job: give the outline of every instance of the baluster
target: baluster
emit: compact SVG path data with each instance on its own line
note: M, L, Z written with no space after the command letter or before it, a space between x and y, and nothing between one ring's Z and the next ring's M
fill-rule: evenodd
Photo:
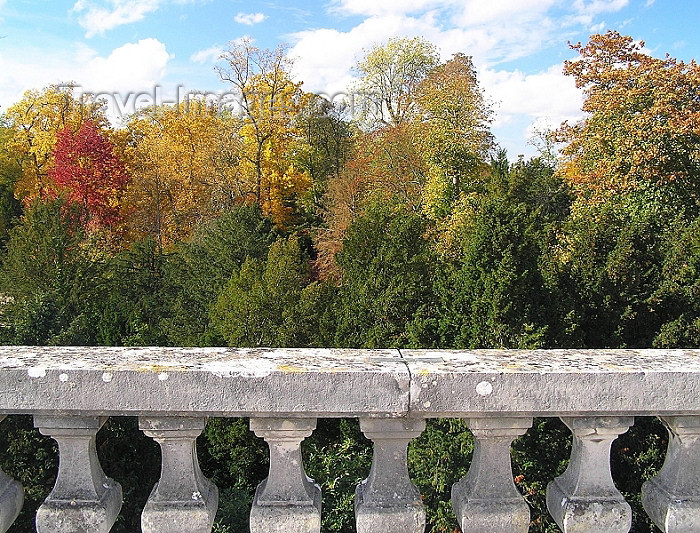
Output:
M467 475L452 487L452 502L461 530L466 533L500 533L527 532L530 521L529 507L514 484L510 455L510 447L514 439L522 435L532 426L532 418L481 418L468 420L468 426L475 439L475 447L472 461Z
M55 416L43 416L35 415L34 423L41 433L51 437L58 443L59 453L59 468L54 488L37 512L36 525L38 533L76 533L108 533L115 521L121 508L122 500L122 491L120 485L105 475L100 465L96 450L95 439L97 433L106 420L106 417Z
M301 453L301 442L312 433L316 426L316 419L251 418L250 427L258 437L263 437L268 444L270 455L269 476L257 487L250 516L250 533L320 533L321 501L321 489L305 474Z
M666 457L663 467L655 477L645 483L642 488L642 502L647 513L661 530L666 533L683 533L700 531L700 464L697 459L700 455L700 417L695 416L661 417L669 432L669 443Z
M10 477L0 468L0 533L4 533L8 530L15 520L20 512L24 502L23 489L20 483ZM0 415L0 422L6 418L6 415Z
M212 528L218 505L218 488L202 474L199 466L196 449L196 439L205 428L206 418L176 417L139 417L139 428L148 436L158 442L161 448L161 476L152 491L142 513L141 526L143 533L209 533Z
M425 419L360 419L361 429L365 436L374 442L373 460L369 477L357 486L355 494L355 509L357 533L371 533L379 531L386 533L422 533L425 528L425 513L419 491L410 480L407 467L407 448L410 440L419 436L425 428Z
M562 421L568 426L574 436L570 461L566 471L547 486L547 507L554 520L565 533L584 531L594 533L627 533L631 526L631 509L613 483L610 468L610 450L612 442L621 434L626 432L635 420L631 417L561 417Z

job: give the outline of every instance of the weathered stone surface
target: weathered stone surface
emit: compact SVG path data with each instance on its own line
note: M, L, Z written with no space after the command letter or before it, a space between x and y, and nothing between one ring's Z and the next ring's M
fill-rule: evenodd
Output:
M669 431L669 445L664 465L657 475L642 486L642 500L645 510L659 529L666 533L687 533L700 531L700 461L700 416L666 417L662 419Z
M0 351L0 413L27 413L129 415L156 416L250 416L267 413L283 416L301 413L305 416L351 416L358 413L368 416L404 416L408 409L409 373L397 350L246 349L210 348L147 348L3 347Z
M10 477L0 468L0 533L6 532L14 522L21 510L24 500L23 489L20 483ZM4 420L5 416L0 416L0 421Z
M57 441L59 450L59 468L54 488L37 512L36 525L37 533L108 533L120 512L122 501L121 485L106 477L99 463L95 445L95 436L107 418L87 417L60 417L34 416L34 424L42 434L50 436Z
M209 533L212 528L218 505L218 488L202 474L199 466L196 449L196 439L205 428L205 418L171 417L139 418L139 428L160 444L162 458L160 479L154 487L142 513L141 528L143 533Z
M306 474L304 470L300 446L303 439L311 435L316 426L316 419L251 418L249 427L269 444L270 462L269 475L258 487L255 494L250 516L250 533L319 533L321 525L321 489Z
M386 533L422 533L425 528L426 517L419 491L410 480L407 467L407 446L411 440L418 437L425 428L425 421L421 419L400 419L394 420L372 419L360 419L362 433L373 442L373 460L369 477L357 486L355 496L356 529L358 533L372 533L379 531Z
M700 411L700 350L514 350L422 351L406 350L402 352L412 376L410 412L414 415L465 417L487 415L515 414L524 416L617 415L691 414Z
M30 413L86 415L193 416L361 416L365 417L442 416L465 417L508 414L520 416L654 415L673 416L700 413L700 350L532 350L421 351L289 349L4 347L0 352L0 413Z
M532 424L532 418L504 418L482 419L474 418L468 420L468 426L475 439L475 448L470 468L466 476L452 487L452 504L461 530L466 533L526 533L529 527L530 519L529 507L514 484L510 457L510 446L513 440L526 432Z
M627 533L631 527L632 519L631 509L613 483L610 471L610 450L612 442L621 434L627 431L634 421L633 417L563 417L562 419L572 432L573 440L570 462L566 471L547 486L547 506L550 513L564 533Z

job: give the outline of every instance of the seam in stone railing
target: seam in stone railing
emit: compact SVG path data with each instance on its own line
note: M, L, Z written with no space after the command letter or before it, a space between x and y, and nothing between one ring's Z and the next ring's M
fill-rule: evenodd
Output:
M403 363L407 373L408 373L408 407L406 411L405 417L410 418L412 414L411 409L412 404L413 406L413 380L414 378L410 366L406 360L402 349L397 349L401 362Z

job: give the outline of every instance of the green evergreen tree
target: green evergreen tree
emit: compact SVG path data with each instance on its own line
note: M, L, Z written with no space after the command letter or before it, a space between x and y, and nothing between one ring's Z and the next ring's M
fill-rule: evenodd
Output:
M248 347L267 346L280 346L282 329L288 329L293 310L301 298L302 291L309 280L309 267L308 260L302 252L298 238L291 237L287 239L279 239L273 243L265 261L248 257L241 267L240 272L235 272L220 294L216 303L212 308L211 317L217 332L230 346Z
M4 300L1 307L3 340L7 343L40 345L51 344L93 344L95 339L93 298L100 287L100 263L90 256L90 245L82 228L79 214L58 199L50 202L35 202L25 213L19 224L11 229L0 269L0 291Z
M335 344L339 346L376 348L405 347L416 344L422 329L416 325L420 318L419 312L432 301L432 288L431 269L434 264L435 257L424 235L427 228L427 221L418 214L405 212L377 201L368 207L365 214L352 223L337 259L342 275L336 309L337 330Z

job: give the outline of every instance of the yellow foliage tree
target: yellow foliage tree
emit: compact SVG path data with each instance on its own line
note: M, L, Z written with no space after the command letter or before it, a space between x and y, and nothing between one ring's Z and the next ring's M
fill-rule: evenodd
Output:
M83 95L77 99L74 95L74 87L70 85L50 86L40 91L32 90L26 92L21 100L9 108L5 115L5 121L12 133L5 147L7 151L21 167L22 173L15 187L15 196L26 204L50 192L50 181L48 175L53 159L53 152L59 132L67 128L74 133L78 131L84 122L89 120L101 128L105 128L107 123L102 104L91 97Z
M239 131L242 142L241 172L243 180L248 182L254 199L261 207L264 214L271 216L278 225L283 226L290 221L295 200L311 186L311 179L307 172L294 165L296 152L302 149L303 137L297 126L296 118L311 96L301 91L301 84L293 81L289 73L291 65L283 47L272 50L262 50L252 45L250 39L234 44L223 56L226 66L219 69L221 78L230 83L237 93L243 124Z
M448 204L458 196L463 186L470 185L465 181L478 179L485 161L494 144L493 137L489 130L492 112L481 91L471 57L458 53L450 60L432 69L418 87L416 99L425 131L424 155L430 167L428 180L423 195L424 209L428 214L440 216L449 211Z
M186 238L199 222L245 199L249 192L241 178L239 165L240 141L237 135L238 121L220 114L217 110L201 101L187 101L175 106L160 106L139 112L128 122L125 153L132 177L127 193L127 218L131 237L154 236L161 247Z

